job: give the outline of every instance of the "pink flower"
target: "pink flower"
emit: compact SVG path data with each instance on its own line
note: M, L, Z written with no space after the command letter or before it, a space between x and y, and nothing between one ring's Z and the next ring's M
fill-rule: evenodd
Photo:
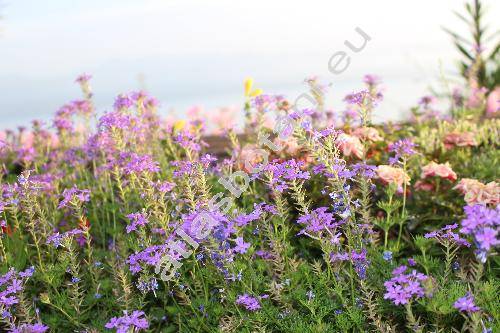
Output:
M432 161L428 164L422 167L422 178L435 177L439 177L448 179L452 181L456 181L457 177L456 173L452 170L450 165L448 161L444 164L439 164Z
M451 132L446 135L444 139L444 144L447 149L451 149L454 146L462 147L469 146L477 146L478 144L475 139L474 134L475 133L469 132Z
M414 188L417 190L418 190L429 192L434 191L434 185L420 180L419 180L414 184Z
M372 127L360 127L356 129L355 129L352 134L357 137L364 140L368 140L374 142L378 141L382 141L383 139L380 135L377 129L376 129Z
M486 105L486 114L489 115L494 115L500 112L500 87L497 87L488 95Z
M287 154L292 155L292 156L297 154L301 149L301 147L298 143L297 139L294 137L289 137L286 141L284 140L280 140L278 136L274 141L274 142L277 146L282 148Z
M215 128L214 134L219 134L226 130L231 128L235 126L236 122L235 116L237 113L237 107L223 107L210 112L208 115L212 123L216 125L216 130Z
M469 205L480 204L484 205L489 204L495 205L500 203L500 188L499 184L493 181L487 184L483 184L477 180L464 178L465 179L461 179L458 185L453 188L460 191L464 195L464 199Z
M363 146L358 137L350 135L343 133L337 137L336 142L337 145L344 155L347 156L354 155L359 158L363 158L362 157L364 153L364 149Z
M243 147L239 153L237 160L239 167L247 173L251 173L253 169L257 169L258 167L257 165L262 162L267 156L262 149L253 144L248 144Z
M388 184L393 183L397 185L400 190L404 183L409 184L411 178L406 174L402 168L395 167L387 165L379 165L376 171L378 178L382 180L384 183Z

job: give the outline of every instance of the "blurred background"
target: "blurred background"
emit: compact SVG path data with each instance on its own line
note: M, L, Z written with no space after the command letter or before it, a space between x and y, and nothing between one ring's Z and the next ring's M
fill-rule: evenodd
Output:
M0 0L0 128L10 128L20 125L28 125L32 119L50 120L54 112L66 102L80 97L80 88L73 82L80 73L90 73L96 106L100 112L111 109L115 96L123 92L144 89L160 100L160 114L184 116L189 108L197 105L211 111L224 106L242 107L243 101L243 79L253 77L256 85L267 93L282 94L293 100L308 88L302 83L306 77L317 75L324 83L331 83L328 99L334 110L343 111L342 97L349 92L361 89L363 74L376 74L382 78L385 98L373 118L379 121L404 117L422 94L429 93L429 86L439 90L445 79L451 86L458 78L455 61L458 56L449 36L442 30L443 26L460 33L467 29L452 11L462 11L463 2L455 0L385 1L315 1L158 0L92 0L78 1ZM351 64L343 74L334 75L328 71L328 60L337 51L346 51L351 57ZM343 44L346 39L359 46L361 39L355 27L359 27L371 37L364 50L354 54ZM488 10L487 23L500 16L500 4L491 0L484 2Z

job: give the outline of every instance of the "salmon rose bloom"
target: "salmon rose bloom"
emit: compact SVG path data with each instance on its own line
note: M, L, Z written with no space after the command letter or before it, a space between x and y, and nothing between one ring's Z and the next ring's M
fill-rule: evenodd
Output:
M343 133L337 137L336 142L337 146L346 157L353 155L358 158L362 158L364 153L364 148L361 142L358 137L350 135Z
M429 192L434 191L435 188L433 184L428 183L421 180L419 180L415 183L414 187L417 191L418 190Z
M432 161L428 164L422 167L422 178L434 177L435 176L437 177L449 179L449 180L454 181L458 178L456 174L452 169L448 161L444 164L439 164Z
M383 139L380 135L377 129L372 127L360 127L356 129L355 129L352 134L357 137L361 139L371 141L373 142L382 141Z
M485 205L490 204L495 205L500 203L500 188L499 184L493 181L487 184L483 184L477 180L464 178L465 179L461 179L458 185L453 188L460 191L464 195L464 199L468 205L481 204Z
M399 168L387 165L380 165L376 170L377 175L379 179L381 179L384 183L388 184L393 183L397 185L398 189L401 189L404 183L409 184L410 178L405 172L402 168Z
M469 132L462 132L464 133L456 132L451 132L446 135L444 139L444 144L447 149L451 149L454 146L460 147L473 146L477 146L478 144L475 139L474 134L475 133Z
M257 147L257 145L249 144L244 146L241 150L238 155L237 163L240 169L246 171L244 172L251 173L256 171L254 170L259 168L256 166L260 163L266 163L267 156L264 152L266 151L261 148Z

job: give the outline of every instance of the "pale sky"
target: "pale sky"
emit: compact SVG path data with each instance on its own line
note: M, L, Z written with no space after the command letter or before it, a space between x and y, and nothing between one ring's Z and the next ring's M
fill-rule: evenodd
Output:
M289 1L189 0L0 0L3 4L0 11L3 18L0 22L0 128L26 124L33 118L48 119L59 106L79 96L78 88L73 83L75 76L84 72L92 74L96 102L100 110L109 109L118 93L145 88L161 100L163 115L174 107L180 115L189 105L203 105L209 108L238 104L242 101L242 80L249 75L267 92L285 94L292 99L306 88L301 83L304 78L315 75L332 84L331 98L336 108L342 109L341 96L349 91L361 88L360 80L366 72L383 77L387 97L379 113L380 118L397 118L422 95L430 84L438 83L440 68L448 75L453 71L457 55L448 36L442 31L441 26L464 29L461 23L453 14L453 10L462 10L463 2L455 0L385 1L358 0L350 1L328 0ZM345 40L359 41L359 35L353 30L359 26L372 38L362 52L351 55L351 65L343 74L335 76L327 70L328 59L337 51L348 50L343 44ZM500 17L499 5L491 0L486 2L490 9L488 18Z

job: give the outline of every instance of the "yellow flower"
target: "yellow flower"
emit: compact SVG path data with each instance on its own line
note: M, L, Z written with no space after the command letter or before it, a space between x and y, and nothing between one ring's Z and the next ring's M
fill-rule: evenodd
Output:
M259 88L254 90L250 93L250 97L255 97L260 95L263 94L263 90Z
M174 132L176 132L180 131L185 127L186 123L186 121L184 120L179 120L174 123L173 128Z
M251 78L246 78L244 82L244 93L247 98L249 96L252 89L253 83L253 79Z

